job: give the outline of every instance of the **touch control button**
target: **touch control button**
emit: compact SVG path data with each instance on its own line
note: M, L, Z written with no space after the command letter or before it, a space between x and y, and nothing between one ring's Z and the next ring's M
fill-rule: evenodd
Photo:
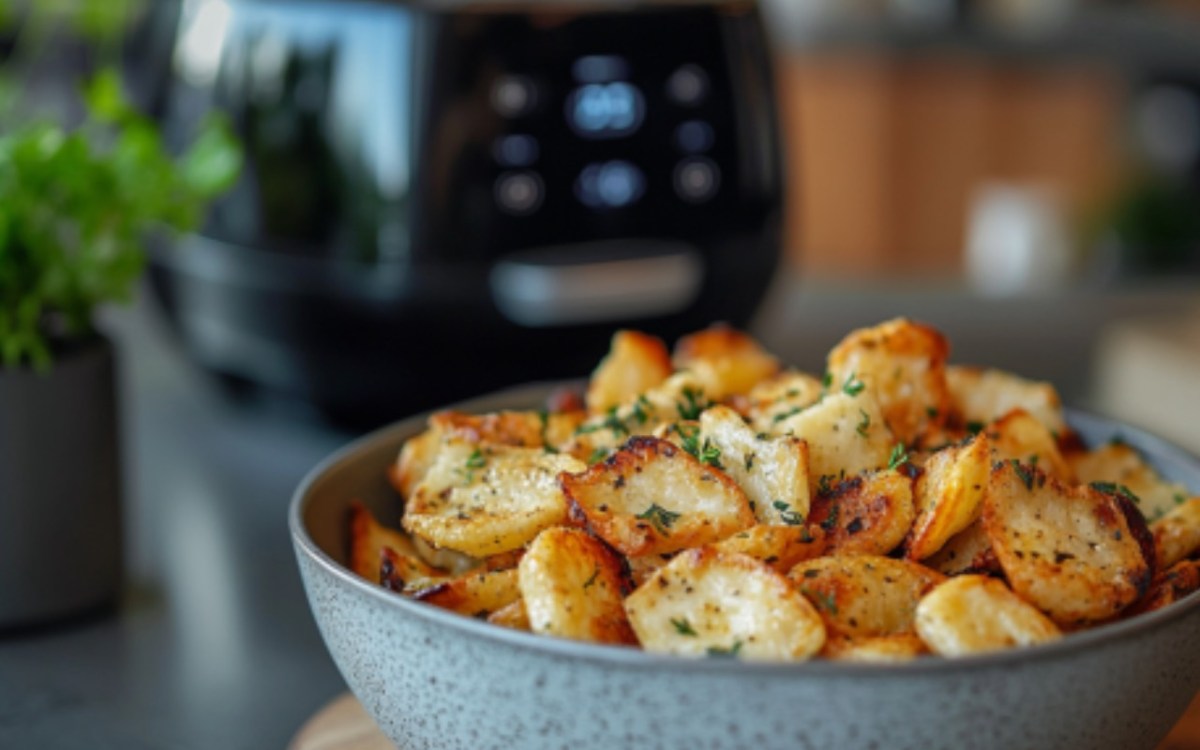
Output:
M676 104L684 106L698 106L706 99L709 89L709 79L704 70L695 64L685 64L672 73L667 82L667 94L670 100Z
M531 79L525 76L517 75L503 75L496 79L491 90L491 103L496 112L506 118L514 118L527 114L533 110L537 102L537 88Z
M681 161L676 167L674 173L674 187L680 198L689 203L702 203L711 199L717 192L720 182L720 171L716 164L709 159L702 157L694 157Z
M544 196L544 188L542 180L536 173L528 171L502 173L497 179L494 188L495 199L499 207L507 213L520 216L532 214L540 207Z
M687 154L703 153L712 148L715 138L712 126L707 122L700 120L691 120L681 123L675 130L673 139L675 147L681 152Z
M497 163L505 167L526 167L532 165L539 158L540 148L538 142L534 137L524 134L512 134L498 137L493 144L493 156Z
M625 160L614 160L607 162L589 165L582 170L576 182L575 188L576 194L581 203L593 209L616 209L631 205L643 196L645 188L645 179L640 169Z

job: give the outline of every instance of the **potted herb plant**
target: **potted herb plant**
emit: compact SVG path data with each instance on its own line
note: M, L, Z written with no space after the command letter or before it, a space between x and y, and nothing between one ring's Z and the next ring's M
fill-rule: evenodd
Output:
M52 124L26 124L0 136L0 629L37 622L113 602L121 577L119 450L113 349L93 321L97 307L130 298L143 269L148 234L163 227L186 231L197 226L209 201L232 185L241 167L241 153L228 128L216 119L205 124L182 154L174 157L164 145L155 123L134 110L124 99L116 72L97 75L85 90L86 118L75 128Z

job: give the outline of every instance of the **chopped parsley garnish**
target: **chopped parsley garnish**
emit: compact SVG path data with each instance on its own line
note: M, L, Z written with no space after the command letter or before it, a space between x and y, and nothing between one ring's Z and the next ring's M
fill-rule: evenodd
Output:
M830 507L828 516L820 523L821 528L827 531L832 531L838 525L839 510L839 506L833 503Z
M776 414L772 417L772 423L779 423L803 411L805 407L799 406L794 406L784 411Z
M926 412L927 416L932 419L936 419L939 415L939 409L934 406L926 406Z
M835 597L831 594L810 589L806 587L802 587L800 592L813 601L817 606L833 615L838 615L838 609Z
M847 395L854 397L860 394L866 387L864 383L856 377L856 373L852 372L847 378L842 387L842 391Z
M709 438L705 438L701 445L699 434L699 429L693 427L689 429L685 426L676 426L676 431L681 437L684 450L703 463L719 469L723 469L720 459L721 455L720 449L713 445Z
M903 442L897 442L893 448L890 454L887 468L890 470L895 469L909 462L910 458Z
M480 448L475 448L468 457L464 465L466 468L458 471L464 478L466 483L471 484L474 479L474 471L486 467L487 460Z
M856 428L856 432L861 436L865 438L867 437L867 431L870 425L870 417L864 410L860 409L861 418Z
M1109 482L1096 481L1089 484L1092 488L1104 493L1123 496L1127 499L1136 504L1140 505L1140 498L1127 487L1125 485Z
M692 627L686 618L671 618L670 621L679 635L694 637L698 636L698 634Z
M1030 467L1024 465L1017 459L1011 459L1011 463L1016 473L1028 490L1033 490L1034 475Z
M780 500L775 500L772 504L774 508L780 511L780 518L785 524L794 526L804 524L804 519L803 515L796 511L792 510L792 506L787 502Z
M985 426L983 422L971 420L967 422L965 426L967 431L972 435L977 434L982 431Z
M676 407L681 419L686 421L690 421L698 419L700 415L709 405L706 400L702 391L689 387L684 387L681 392L684 399L684 402L677 402Z
M831 483L832 479L831 475L821 475L818 479L818 495L829 495L832 491Z
M599 422L592 422L582 425L576 429L576 434L586 434L598 431L602 429L610 429L617 438L628 434L629 430L623 420L619 417L616 406L612 406L607 411L603 420Z
M748 472L752 471L754 464L756 454L752 452L745 454L744 461L744 466L746 471Z
M653 407L643 394L638 396L633 406L632 417L639 425L644 425L648 420Z
M587 589L594 584L598 576L600 571L598 567L595 567L590 577L585 581L583 585L583 589Z
M587 463L590 465L603 461L609 457L609 449L604 447L597 447L592 452L587 459Z
M822 380L822 386L824 390L828 390L832 384L833 380L833 376L830 371L826 371L823 375Z
M706 651L707 655L711 657L737 657L743 644L741 640L735 640L730 648L714 647L709 647Z
M649 521L659 533L664 536L669 536L669 527L677 520L681 517L680 513L673 512L665 509L653 502L650 507L642 513L634 516L639 519Z
M1187 499L1184 494L1180 493L1175 493L1173 497L1175 504L1182 505Z

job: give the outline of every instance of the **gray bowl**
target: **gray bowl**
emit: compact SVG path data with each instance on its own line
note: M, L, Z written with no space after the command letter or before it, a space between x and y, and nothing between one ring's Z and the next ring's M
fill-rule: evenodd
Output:
M400 502L384 477L402 442L424 428L424 417L414 417L366 436L327 459L304 479L291 504L289 522L301 573L314 615L330 652L351 689L387 735L403 750L507 748L788 748L914 748L1045 748L1086 750L1152 748L1166 735L1200 687L1200 592L1161 611L1073 635L1053 644L954 660L925 659L902 665L747 663L725 660L690 660L651 655L633 649L584 644L505 629L405 599L356 577L347 567L347 506L359 497L381 518L399 518ZM1068 419L1090 445L1118 435L1145 453L1166 477L1200 489L1200 460L1140 430L1086 414L1071 413ZM456 406L469 411L535 407L552 386L535 384Z

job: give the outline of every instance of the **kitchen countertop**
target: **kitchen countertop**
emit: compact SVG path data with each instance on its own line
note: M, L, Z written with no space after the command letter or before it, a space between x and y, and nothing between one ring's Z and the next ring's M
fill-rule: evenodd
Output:
M303 596L285 523L286 506L301 477L323 457L353 437L289 407L233 402L183 359L152 305L141 303L108 316L123 362L129 590L117 611L47 630L0 635L0 748L103 749L283 748L308 716L346 688L321 642ZM904 313L944 326L965 357L1064 378L1072 401L1084 397L1092 345L1099 331L1113 318L1178 310L1196 295L1190 287L1142 290L1119 295L1085 292L1023 300L981 300L955 289L866 290L852 286L801 284L784 278L768 300L753 330L785 359L811 368L848 328Z

